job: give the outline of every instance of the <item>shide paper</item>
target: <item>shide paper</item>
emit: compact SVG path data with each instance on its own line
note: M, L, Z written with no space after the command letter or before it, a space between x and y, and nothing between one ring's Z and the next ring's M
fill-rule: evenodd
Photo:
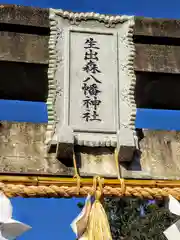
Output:
M30 229L32 228L30 226L16 220L12 219L12 206L10 200L2 193L0 193L0 240L10 240L14 239Z
M78 240L112 240L112 238L109 224L107 216L105 211L100 201L101 194L97 191L91 204L91 196L88 195L87 199L86 200L85 205L82 211L79 215L73 222L71 225L72 228L75 233Z
M76 235L76 237L80 240L85 240L87 239L85 235L84 236L87 227L89 215L91 210L92 205L91 202L91 197L89 194L86 199L85 204L81 212L74 220L71 225L72 230L73 230Z
M177 221L177 222L172 225L167 229L164 232L165 235L168 240L175 240L180 239L180 220ZM180 216L180 204L175 198L170 195L169 198L169 208L170 212L176 215Z

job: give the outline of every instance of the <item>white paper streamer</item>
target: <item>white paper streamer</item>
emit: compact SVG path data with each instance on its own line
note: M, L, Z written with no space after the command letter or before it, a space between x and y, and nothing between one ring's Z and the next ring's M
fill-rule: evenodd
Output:
M167 229L164 232L164 234L168 240L176 240L180 239L180 220L177 221L177 222L172 225ZM169 196L169 208L170 212L176 215L180 216L180 204L175 198L170 195Z
M10 240L14 239L30 229L32 228L30 226L16 220L12 219L12 206L10 201L1 191L0 194L0 240Z
M91 197L89 194L86 199L85 204L80 214L75 218L71 224L71 227L74 232L75 233L77 238L80 240L87 240L87 238L84 233L85 233L86 228L87 226L89 215L91 208Z

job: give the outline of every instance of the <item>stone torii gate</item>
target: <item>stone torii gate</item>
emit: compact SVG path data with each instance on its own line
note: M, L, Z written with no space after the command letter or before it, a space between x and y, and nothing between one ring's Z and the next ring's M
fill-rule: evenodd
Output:
M180 29L178 20L145 18L141 17L109 16L95 14L71 13L58 10L41 9L11 5L0 5L0 22L1 26L0 39L0 70L1 74L0 97L0 107L7 110L0 112L1 127L0 132L0 189L8 196L39 197L56 197L85 196L92 191L92 177L97 175L104 178L103 185L103 193L108 196L136 196L150 198L161 198L170 194L180 200L180 171L179 158L180 136L179 132L180 106L179 84L180 64L180 48L179 43ZM56 68L59 62L64 61L64 65L73 63L71 75L77 71L76 59L81 52L76 45L83 41L79 34L83 31L87 34L97 34L99 41L108 52L110 58L107 65L100 64L106 71L103 76L106 81L111 77L113 83L116 74L112 75L116 66L116 57L117 39L121 38L118 59L122 60L121 65L122 69L126 68L126 63L121 56L130 56L132 51L135 53L131 58L128 70L129 75L120 75L120 81L125 78L124 84L134 79L135 83L130 95L125 91L121 97L125 103L128 95L135 110L135 117L132 116L134 109L129 113L133 127L127 130L127 126L124 127L122 118L127 109L121 114L123 107L115 104L117 99L107 103L104 94L101 100L105 107L110 103L110 108L120 109L120 114L118 120L121 128L113 130L111 119L106 125L107 119L111 117L111 112L106 108L104 130L100 129L92 130L90 135L82 134L83 129L78 129L79 119L74 118L77 113L72 111L70 119L71 125L77 127L75 132L61 124L61 115L65 121L66 106L59 103L54 105L54 96L61 96L73 88L75 95L65 95L72 99L70 108L75 109L78 105L78 87L71 82L69 87L63 85L64 72L57 74L60 70ZM61 55L67 43L62 41L68 36L63 35L60 26L64 29L69 28L68 39L75 39L71 42L72 47L69 51L74 58L67 60L65 55L60 59L55 58ZM136 143L132 144L132 129L136 134ZM102 139L101 133L107 135L108 141ZM106 95L107 93L108 85L102 85ZM54 86L53 79L61 82ZM87 142L95 137L92 145ZM128 26L122 24L133 20ZM124 134L117 135L124 129ZM52 134L52 126L56 126ZM112 95L107 95L109 100ZM55 46L58 40L59 45ZM119 35L116 39L117 31ZM118 145L118 150L114 151ZM77 178L73 178L75 173Z

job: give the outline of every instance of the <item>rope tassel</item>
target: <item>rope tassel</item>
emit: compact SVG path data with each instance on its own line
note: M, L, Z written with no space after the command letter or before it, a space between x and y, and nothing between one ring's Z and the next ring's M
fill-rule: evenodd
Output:
M103 179L102 179L99 177L95 178L94 177L94 182L97 187L97 185L96 181L98 180L99 186L99 190L96 190L95 193L95 200L92 206L92 208L90 212L89 219L87 227L87 239L90 240L112 240L112 237L109 224L106 213L102 205L100 200L102 196L103 192Z
M75 219L71 225L72 228L79 240L112 240L111 231L110 233L110 228L106 214L106 213L102 205L100 200L102 196L103 190L103 181L104 180L99 177L94 177L93 182L93 195L88 195L83 209L79 216ZM92 196L96 197L95 198L94 202L92 204ZM97 188L98 183L99 187Z

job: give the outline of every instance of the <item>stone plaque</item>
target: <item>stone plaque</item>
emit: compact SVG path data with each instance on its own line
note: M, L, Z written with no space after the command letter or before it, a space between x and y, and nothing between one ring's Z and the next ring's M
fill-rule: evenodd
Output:
M97 33L87 29L85 30L78 29L69 31L69 47L67 54L69 57L69 64L66 69L67 75L66 83L69 83L69 104L68 123L72 128L74 132L94 133L99 132L116 133L117 119L116 114L117 114L115 105L117 96L117 53L116 49L117 43L117 37L115 33L101 32Z
M48 76L49 80L49 95L47 103L48 105L49 122L47 132L47 141L50 150L52 146L56 145L56 151L60 158L69 158L72 154L74 145L93 147L110 147L117 148L121 161L131 160L136 144L135 128L134 124L136 109L134 97L134 90L136 81L135 77L133 64L134 58L133 29L134 21L133 17L119 16L108 16L91 13L70 13L59 10L51 10L50 18L51 28L51 33L49 43L49 51L50 55Z

